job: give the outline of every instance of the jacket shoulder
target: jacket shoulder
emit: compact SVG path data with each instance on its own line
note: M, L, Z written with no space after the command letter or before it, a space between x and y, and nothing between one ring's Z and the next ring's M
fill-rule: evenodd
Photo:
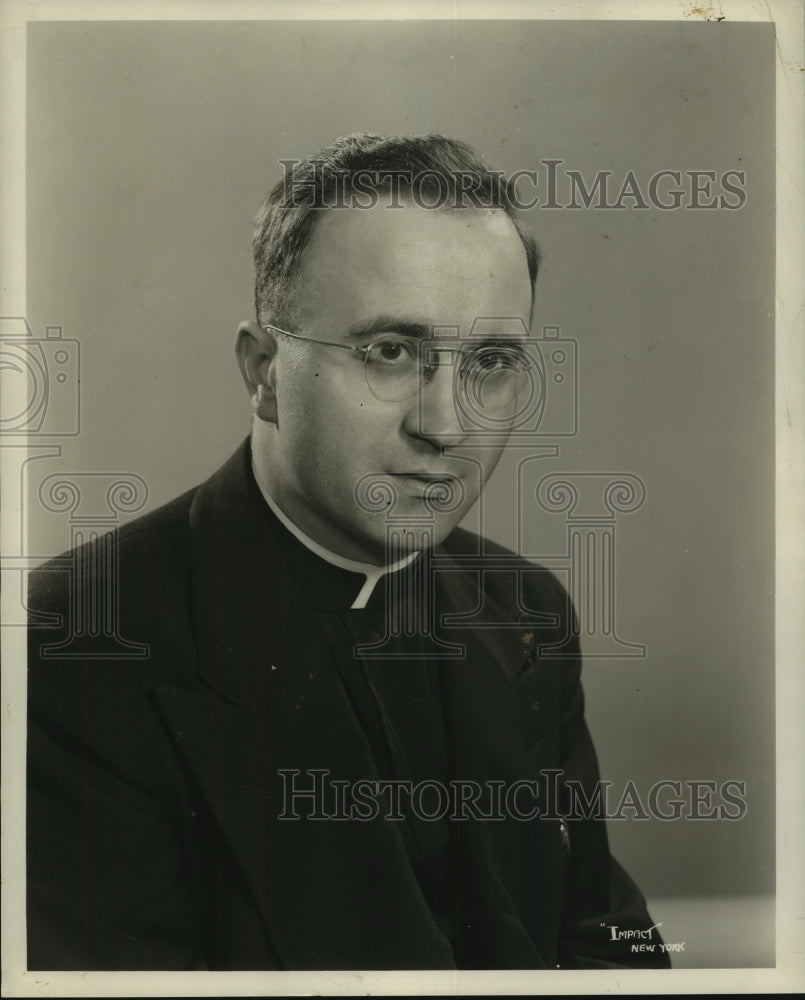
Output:
M48 717L61 733L71 733L83 718L88 742L97 747L114 747L121 733L152 724L145 698L154 685L173 677L180 678L195 670L191 609L189 515L195 490L190 491L149 513L48 561L30 574L28 592L28 699L32 717Z
M476 570L486 562L486 587L496 590L517 580L519 592L529 603L542 608L549 607L564 615L574 616L571 600L565 587L553 571L542 565L472 531L458 527L442 544L442 548L457 560L459 567L464 558Z
M157 584L167 571L169 577L172 570L180 571L187 560L189 513L197 486L163 505L125 524L46 561L30 573L28 584L29 606L34 610L45 610L53 601L60 603L68 587L76 583L75 576L96 575L104 570L105 556L114 548L121 578L124 583L126 576L147 571Z

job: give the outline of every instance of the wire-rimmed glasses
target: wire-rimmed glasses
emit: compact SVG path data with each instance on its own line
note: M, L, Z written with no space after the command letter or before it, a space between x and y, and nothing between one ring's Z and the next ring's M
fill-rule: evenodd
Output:
M515 400L529 378L532 361L526 349L524 337L485 337L477 342L439 338L423 338L394 333L383 333L365 347L307 337L266 323L267 328L297 340L349 351L363 358L365 379L370 392L380 401L393 402L411 398L431 382L439 367L446 364L454 367L454 391L462 391L475 401L474 405L493 412L504 410Z

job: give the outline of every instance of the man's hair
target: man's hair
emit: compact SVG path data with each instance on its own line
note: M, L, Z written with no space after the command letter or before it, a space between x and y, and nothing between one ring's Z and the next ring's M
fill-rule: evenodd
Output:
M255 268L255 310L259 324L291 325L296 280L320 211L352 205L369 207L373 193L377 204L378 193L390 198L393 205L399 197L440 210L481 210L488 208L505 211L514 224L525 251L532 292L532 308L540 257L538 245L516 214L513 204L513 183L468 144L436 134L416 136L384 136L372 134L357 134L339 138L316 154L302 161L282 161L287 175L271 189L255 218L252 243Z

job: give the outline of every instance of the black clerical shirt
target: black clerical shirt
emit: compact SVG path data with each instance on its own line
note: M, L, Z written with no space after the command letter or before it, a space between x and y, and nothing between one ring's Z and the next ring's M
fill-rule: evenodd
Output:
M322 558L285 527L267 505L269 524L305 603L290 607L290 628L307 628L312 614L318 620L356 720L370 748L379 780L408 781L413 787L421 782L438 783L446 788L449 780L449 753L438 664L427 658L417 635L388 637L393 605L398 618L405 616L407 596L416 591L416 577L426 556L421 555L408 565L379 577L367 600L364 593L367 577ZM437 925L456 950L456 927L459 922L457 872L449 821L438 814L438 806L425 817L412 810L410 797L402 796L398 801L402 808L398 825L412 869ZM383 642L383 657L357 655L359 647ZM365 607L352 607L361 593ZM418 609L407 608L409 623Z

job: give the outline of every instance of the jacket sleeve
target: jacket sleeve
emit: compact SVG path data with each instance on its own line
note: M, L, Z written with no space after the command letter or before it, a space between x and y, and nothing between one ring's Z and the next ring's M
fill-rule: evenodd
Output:
M27 787L27 904L28 968L48 970L196 969L206 967L200 946L202 901L194 896L184 824L188 806L181 801L181 783L173 779L168 745L147 699L155 667L153 655L129 660L99 653L93 644L104 636L87 636L85 651L73 643L66 659L56 645L70 633L71 572L82 572L80 557L66 571L47 567L33 574L28 603L33 610L61 616L62 628L29 627ZM116 544L109 536L102 545Z
M604 817L595 805L596 793L600 791L600 776L597 758L584 716L584 698L581 682L581 659L575 613L569 598L555 580L565 607L564 620L570 623L568 658L558 661L561 680L561 710L560 751L563 776L561 789L569 846L566 860L558 961L562 968L605 968L616 967L669 968L670 962L662 947L662 940L648 912L643 895L627 873L610 854ZM569 782L584 793L570 800Z

